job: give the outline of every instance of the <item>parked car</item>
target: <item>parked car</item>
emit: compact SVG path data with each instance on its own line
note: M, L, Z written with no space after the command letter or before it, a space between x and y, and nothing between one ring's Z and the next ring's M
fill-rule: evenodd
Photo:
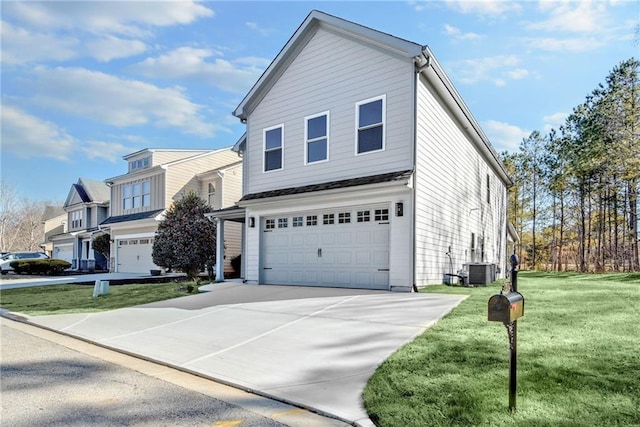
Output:
M20 259L45 259L50 257L46 254L41 252L15 252L4 255L0 259L0 272L2 275L6 274L13 269L10 264L12 261Z

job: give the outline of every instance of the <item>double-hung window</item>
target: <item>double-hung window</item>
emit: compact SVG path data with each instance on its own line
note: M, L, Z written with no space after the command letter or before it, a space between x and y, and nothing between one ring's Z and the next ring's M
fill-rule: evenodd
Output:
M124 185L123 190L123 206L125 210L150 206L150 181L148 180Z
M279 125L275 127L264 129L264 172L278 170L283 169L283 141L284 125Z
M329 112L325 112L317 115L305 118L305 164L328 160L328 146L329 140L328 136L329 122Z
M386 98L383 94L383 96L362 101L356 104L356 135L357 142L356 153L360 154L375 151L383 150L385 145L385 134Z
M82 227L82 217L83 219L82 211L75 211L71 213L72 220L71 227L73 229L77 229Z

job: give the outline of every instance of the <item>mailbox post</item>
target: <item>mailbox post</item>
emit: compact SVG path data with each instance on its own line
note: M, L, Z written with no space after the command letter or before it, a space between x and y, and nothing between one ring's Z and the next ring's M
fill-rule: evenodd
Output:
M510 355L509 360L509 408L511 412L515 411L516 407L517 371L517 319L524 315L524 297L517 290L518 257L514 253L510 258L512 267L511 272L511 279L509 292L499 294L491 297L488 303L488 321L500 321L506 326L508 334Z
M509 373L509 408L511 412L515 411L516 407L517 372L517 320L513 320L508 327L510 344ZM510 260L512 265L511 276L511 291L517 293L517 279L519 259L515 253L511 255ZM524 311L524 298L522 301L522 308Z

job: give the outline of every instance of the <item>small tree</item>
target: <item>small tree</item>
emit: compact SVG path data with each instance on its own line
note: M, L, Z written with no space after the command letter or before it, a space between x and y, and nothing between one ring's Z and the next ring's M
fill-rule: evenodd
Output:
M215 259L216 253L216 226L203 215L211 211L211 208L191 190L179 200L175 201L167 211L164 220L160 222L153 245L152 257L155 264L166 268L173 268L186 274L189 279L195 281L209 259Z
M93 250L101 254L108 260L110 259L110 242L111 236L107 233L101 233L94 236L91 245Z

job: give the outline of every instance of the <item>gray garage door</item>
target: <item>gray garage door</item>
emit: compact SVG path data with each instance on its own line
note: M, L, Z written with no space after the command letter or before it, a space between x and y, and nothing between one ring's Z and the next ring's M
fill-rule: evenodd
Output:
M388 289L389 277L389 209L384 207L368 206L328 211L297 213L265 218L262 224L262 249L263 253L262 282L268 284L283 284L378 289Z

